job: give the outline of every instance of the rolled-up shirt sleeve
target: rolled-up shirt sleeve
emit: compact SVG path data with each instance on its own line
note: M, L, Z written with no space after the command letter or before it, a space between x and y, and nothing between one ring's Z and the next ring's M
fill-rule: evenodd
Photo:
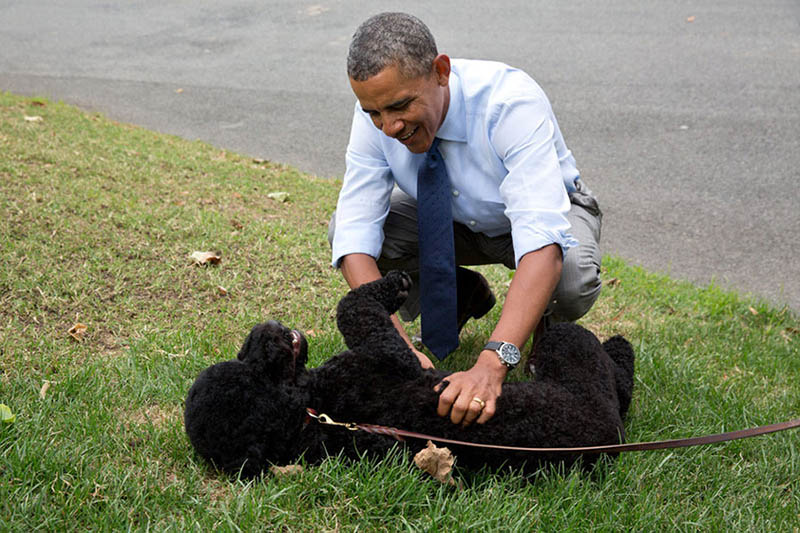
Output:
M510 223L516 263L527 253L555 243L560 246L563 254L579 243L568 233L571 226L566 217L570 204L555 144L556 127L548 101L527 95L507 99L494 110L489 131L490 143L508 171L499 188L505 207L505 214Z
M350 141L346 153L346 170L335 213L335 231L332 246L332 265L338 268L344 256L354 253L363 253L378 258L383 244L383 224L390 208L390 198L393 185L392 174L374 132L376 127L356 103L351 131Z

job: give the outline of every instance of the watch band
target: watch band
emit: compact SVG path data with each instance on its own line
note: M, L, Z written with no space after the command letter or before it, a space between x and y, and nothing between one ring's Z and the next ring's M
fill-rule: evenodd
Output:
M520 350L512 343L501 341L489 341L484 347L485 350L491 350L496 352L500 362L506 366L509 370L513 370L520 362ZM507 351L511 351L511 354L503 353Z

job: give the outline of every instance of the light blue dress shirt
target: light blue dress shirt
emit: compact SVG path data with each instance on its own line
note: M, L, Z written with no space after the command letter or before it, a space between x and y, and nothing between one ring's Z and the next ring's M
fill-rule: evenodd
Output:
M570 207L568 193L575 191L575 182L579 175L573 156L565 143L548 99L537 83L524 72L498 62L452 59L449 82L450 100L446 117L436 136L443 140L439 146L452 186L452 211L454 220L489 236L511 233L517 265L524 254L554 243L560 244L563 253L579 243L569 234L570 225L566 217ZM383 134L356 102L346 160L346 170L336 209L335 232L332 248L333 265L337 267L345 255L359 252L379 258L384 237L382 226L389 211L391 191L395 185L416 199L418 169L426 155L412 153L398 141Z

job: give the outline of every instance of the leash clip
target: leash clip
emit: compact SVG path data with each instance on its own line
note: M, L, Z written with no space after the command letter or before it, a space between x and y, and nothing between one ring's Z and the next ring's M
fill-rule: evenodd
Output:
M326 414L323 413L319 414L311 408L306 409L308 415L316 420L320 423L326 425L331 425L343 427L351 431L356 431L359 429L357 425L351 422L343 423L334 421L333 419Z

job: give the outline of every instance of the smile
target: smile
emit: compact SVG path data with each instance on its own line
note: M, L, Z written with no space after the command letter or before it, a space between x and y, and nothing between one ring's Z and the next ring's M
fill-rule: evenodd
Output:
M410 137L414 135L414 132L415 134L419 127L419 126L415 128L406 135L405 136L397 137L401 142L403 141L407 141Z

